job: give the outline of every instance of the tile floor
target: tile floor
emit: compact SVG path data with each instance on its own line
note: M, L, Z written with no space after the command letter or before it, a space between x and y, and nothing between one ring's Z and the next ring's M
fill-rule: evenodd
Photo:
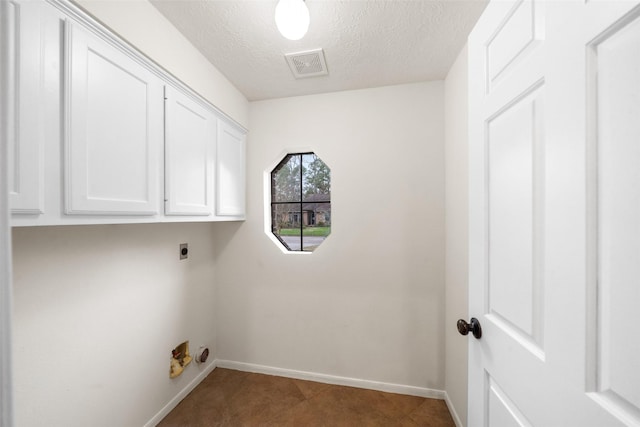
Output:
M446 427L456 427L444 401L313 382L217 368L169 414L157 426L162 427L257 426L327 427L352 426L362 426L399 427L403 426Z

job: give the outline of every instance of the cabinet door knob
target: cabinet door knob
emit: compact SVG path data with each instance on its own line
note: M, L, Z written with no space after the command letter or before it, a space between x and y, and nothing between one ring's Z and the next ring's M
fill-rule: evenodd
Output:
M482 331L479 320L475 318L471 318L469 323L462 319L457 320L457 326L458 332L462 335L468 335L470 331L476 339L480 339L482 335Z

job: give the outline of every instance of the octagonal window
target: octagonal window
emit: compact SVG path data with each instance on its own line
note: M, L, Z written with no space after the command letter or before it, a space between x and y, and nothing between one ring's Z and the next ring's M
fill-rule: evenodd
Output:
M324 241L331 231L331 209L330 194L331 180L329 167L313 152L287 154L271 173L271 231L287 250L294 251L312 252Z

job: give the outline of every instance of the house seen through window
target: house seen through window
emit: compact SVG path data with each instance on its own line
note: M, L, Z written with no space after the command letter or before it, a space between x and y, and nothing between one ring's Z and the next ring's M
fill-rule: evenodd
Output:
M303 153L287 154L271 173L271 228L272 232L287 250L311 252L321 244L330 233L331 229L331 209L330 194L331 186L330 169L317 155L311 152Z

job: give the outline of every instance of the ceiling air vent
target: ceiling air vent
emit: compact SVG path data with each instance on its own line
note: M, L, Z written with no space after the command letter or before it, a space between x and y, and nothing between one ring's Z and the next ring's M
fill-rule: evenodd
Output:
M315 49L315 50L286 54L285 57L295 78L303 78L327 75L328 73L323 50L321 49Z

